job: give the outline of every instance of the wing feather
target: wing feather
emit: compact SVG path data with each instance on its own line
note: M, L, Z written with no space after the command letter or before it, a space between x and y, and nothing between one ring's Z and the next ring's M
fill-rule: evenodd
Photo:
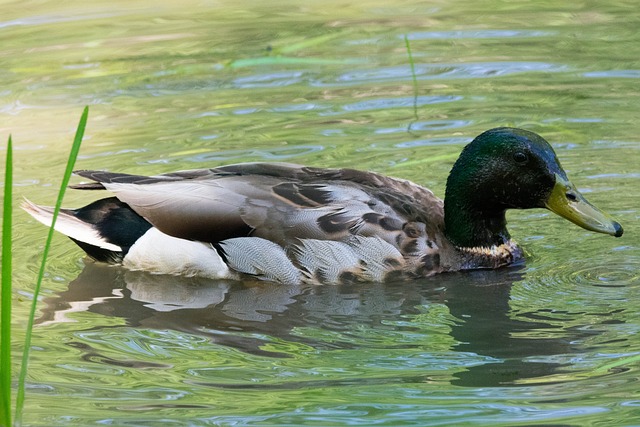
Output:
M329 240L347 242L355 236L377 236L403 253L415 247L406 243L410 237L405 230L408 223L422 224L419 239L434 235L443 228L442 202L430 191L408 181L386 177L378 174L347 169L330 169L310 168L284 163L246 163L215 168L185 171L149 177L94 171L78 171L79 175L97 182L97 184L82 184L94 189L98 185L110 190L122 201L164 233L176 237L213 243L236 237L257 237L272 241L283 247L303 239Z

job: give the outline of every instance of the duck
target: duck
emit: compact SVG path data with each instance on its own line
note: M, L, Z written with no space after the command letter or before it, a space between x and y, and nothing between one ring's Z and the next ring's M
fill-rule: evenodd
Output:
M423 277L440 273L479 269L496 269L523 261L524 252L507 231L506 210L545 208L585 229L618 237L623 235L623 227L609 215L588 202L569 179L550 144L537 133L517 128L501 127L485 131L465 146L447 178L444 201L430 190L411 181L362 170L320 168L287 163L253 162L147 176L82 169L74 173L89 181L70 186L79 190L107 190L113 194L77 209L61 209L54 229L68 236L94 260L150 273L237 280L261 279L287 285L374 282ZM41 223L51 225L54 209L25 200L22 208Z

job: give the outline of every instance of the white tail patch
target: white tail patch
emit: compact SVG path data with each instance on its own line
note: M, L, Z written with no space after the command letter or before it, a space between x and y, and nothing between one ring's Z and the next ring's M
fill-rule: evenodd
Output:
M73 239L104 249L112 251L121 252L122 248L105 240L92 225L81 220L70 214L60 211L55 226L55 230ZM21 206L29 214L38 221L49 227L51 226L54 208L37 205L25 199Z

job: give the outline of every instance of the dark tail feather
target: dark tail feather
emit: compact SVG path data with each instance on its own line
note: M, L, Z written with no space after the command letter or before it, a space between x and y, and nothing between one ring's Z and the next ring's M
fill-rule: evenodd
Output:
M131 247L152 225L138 215L126 204L113 197L99 200L76 210L65 209L61 210L56 223L56 230L66 235L77 244L91 257L99 261L110 263L120 263ZM50 226L53 213L53 208L36 205L26 200L21 207L43 224Z

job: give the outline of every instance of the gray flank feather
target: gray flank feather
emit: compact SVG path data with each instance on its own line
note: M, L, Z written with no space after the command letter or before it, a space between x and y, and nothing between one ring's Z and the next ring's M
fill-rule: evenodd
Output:
M241 237L224 240L220 243L229 267L239 272L251 275L263 279L277 282L287 285L296 285L301 283L301 273L291 262L282 248L278 245L265 239L253 237Z
M308 274L312 278L322 283L337 284L344 282L346 277L353 278L357 278L361 276L362 272L362 264L360 259L350 246L345 243L336 241L312 239L302 239L299 244L292 247L292 253L298 263Z

